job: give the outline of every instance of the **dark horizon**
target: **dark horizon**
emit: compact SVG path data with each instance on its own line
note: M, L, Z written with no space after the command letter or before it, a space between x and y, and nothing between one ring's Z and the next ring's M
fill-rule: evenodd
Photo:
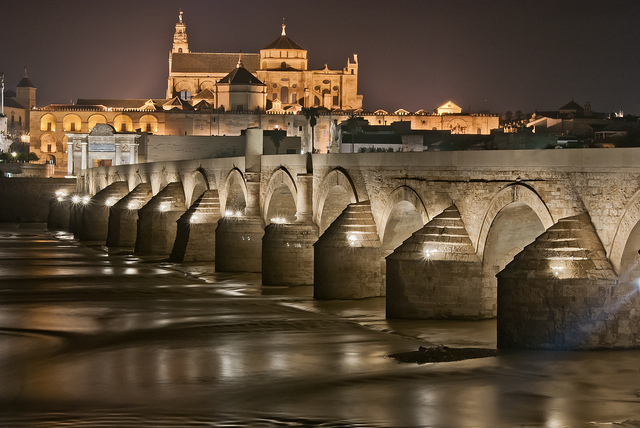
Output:
M640 80L636 41L640 39L640 8L635 0L623 0L611 3L592 0L555 2L548 0L531 3L498 0L487 3L456 0L427 2L416 0L393 2L380 0L343 2L328 0L320 5L286 0L276 1L223 2L158 0L151 3L120 0L104 2L34 0L5 4L0 23L8 36L0 69L5 75L6 89L12 90L22 77L24 65L38 90L37 105L74 102L79 98L165 98L168 72L168 57L178 10L182 9L192 52L257 52L279 36L283 17L287 26L287 35L308 51L310 69L330 68L342 69L355 52L360 62L359 88L366 109L430 111L449 100L472 112L539 111L554 110L572 100L581 105L589 101L594 111L640 114Z

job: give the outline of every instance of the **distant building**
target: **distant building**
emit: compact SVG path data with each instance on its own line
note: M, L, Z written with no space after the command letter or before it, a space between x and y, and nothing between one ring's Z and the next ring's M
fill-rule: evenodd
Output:
M331 70L326 66L320 70L308 70L307 52L288 36L283 24L281 36L257 53L193 53L188 43L186 26L180 13L175 29L169 64L167 95L166 99L78 99L75 104L55 104L31 110L30 121L31 147L40 158L55 163L59 175L68 174L67 161L77 155L68 156L69 139L72 134L89 134L97 124L108 124L118 133L142 133L165 136L240 136L245 129L258 127L266 131L285 131L286 138L300 138L302 151L308 151L315 146L320 152L337 151L335 124L340 123L355 115L360 116L371 125L389 125L394 122L405 122L413 130L437 130L455 134L488 135L499 126L498 115L462 113L462 109L450 101L436 109L438 114L421 110L412 113L402 108L390 113L380 109L373 112L362 109L362 95L357 95L358 67L357 55L343 70ZM303 106L317 108L319 115L314 131L315 141L311 142L311 126L301 111ZM185 148L175 145L176 157ZM70 168L76 172L76 164ZM291 145L286 152L294 150Z
M97 123L88 134L74 133L67 134L68 140L68 147L67 172L69 176L77 174L80 170L92 167L131 164L138 163L138 139L140 134L125 132L119 133L110 125L102 123Z
M34 108L36 104L36 88L30 80L27 73L27 69L25 68L23 77L17 85L15 91L6 91L5 93L3 109L6 120L6 134L11 138L22 138L20 139L28 143L28 138L30 119L30 110Z

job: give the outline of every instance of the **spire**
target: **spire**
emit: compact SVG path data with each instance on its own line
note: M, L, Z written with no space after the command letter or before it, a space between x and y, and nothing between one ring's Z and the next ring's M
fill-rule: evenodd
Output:
M187 39L186 26L183 21L183 13L180 9L178 21L175 26L175 31L173 39L172 53L189 53L188 43Z
M239 56L238 62L236 66L236 68L244 68L244 66L242 60L242 53L240 53Z
M282 36L286 36L286 31L285 18L283 18L282 29L282 34L281 34Z
M24 69L23 78L27 78L28 79L27 65L26 67L25 65Z

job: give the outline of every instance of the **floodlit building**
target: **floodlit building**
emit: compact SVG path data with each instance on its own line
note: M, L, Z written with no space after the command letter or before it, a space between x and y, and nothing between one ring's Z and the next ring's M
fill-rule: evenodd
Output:
M452 133L488 135L499 126L498 115L462 113L462 109L449 101L432 113L422 110L413 113L401 108L391 113L380 109L372 112L363 109L363 97L357 93L359 65L357 55L347 61L346 68L335 70L325 67L319 70L308 70L308 52L288 36L284 24L279 37L257 53L209 53L193 52L188 42L186 26L181 12L175 27L172 47L169 56L169 74L165 99L78 99L75 104L54 104L30 110L31 149L42 159L55 163L57 175L67 175L69 168L76 172L75 155L68 156L69 139L73 133L88 134L98 124L108 124L118 133L137 133L170 136L239 136L248 128L260 128L266 131L286 131L286 138L300 138L302 151L310 151L312 147L324 153L339 151L339 134L334 126L354 116L360 116L371 125L389 125L395 122L409 122L411 129L447 131ZM311 142L312 134L309 122L301 111L303 107L316 108L319 115L313 134L316 141ZM182 148L178 143L175 148L177 158ZM74 165L67 167L68 159L73 159ZM33 103L35 107L35 88L33 88Z

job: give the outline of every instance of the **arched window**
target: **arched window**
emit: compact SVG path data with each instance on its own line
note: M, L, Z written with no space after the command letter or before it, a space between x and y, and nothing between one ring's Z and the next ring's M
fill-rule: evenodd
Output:
M66 132L81 132L81 120L79 116L75 114L70 114L65 116L63 120L63 130Z
M158 133L158 121L156 117L152 115L148 114L142 116L139 121L141 130L145 132L154 133Z
M55 132L56 130L56 117L51 114L45 114L41 119L41 125L40 127L41 131L46 131Z
M98 124L106 124L107 122L106 118L102 115L98 114L93 114L95 115L90 116L88 120L88 128L89 132Z
M133 132L133 122L131 118L127 115L122 114L115 117L114 120L113 125L117 133L118 132Z
M51 134L46 134L42 135L40 139L41 143L41 152L56 152L56 138Z

